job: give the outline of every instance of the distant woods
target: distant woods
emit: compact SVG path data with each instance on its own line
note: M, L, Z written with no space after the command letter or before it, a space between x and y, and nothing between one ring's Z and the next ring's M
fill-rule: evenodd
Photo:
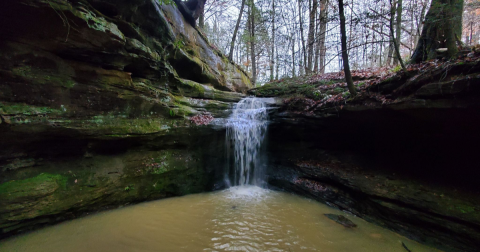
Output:
M221 0L210 0L206 2L204 14L200 16L199 25L212 44L225 54L231 60L240 65L251 75L252 81L259 84L282 78L352 69L355 70L369 68L386 67L402 69L410 62L419 62L439 57L453 57L457 52L457 45L467 46L480 43L480 4L475 0L397 0L235 0L231 1ZM340 2L343 6L344 30L341 26ZM439 55L438 48L448 48L447 52ZM349 62L344 61L346 55Z

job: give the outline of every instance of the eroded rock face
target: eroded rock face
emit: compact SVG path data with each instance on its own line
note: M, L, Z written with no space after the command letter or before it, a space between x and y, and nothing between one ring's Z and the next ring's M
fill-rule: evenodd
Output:
M270 125L267 139L269 184L277 188L303 195L354 214L416 240L447 251L480 251L480 171L477 159L480 139L480 58L427 63L409 67L406 72L393 73L386 77L357 74L362 80L354 83L358 93L354 98L348 92L341 73L332 73L280 80L249 90L249 93L260 96L282 98L283 104L277 103L278 109L271 117L276 122Z
M197 126L189 118L203 115L221 119L228 115L233 103L241 99L251 84L245 73L209 44L206 38L184 21L179 11L172 6L162 6L153 0L94 0L78 1L56 0L21 0L4 2L0 11L0 38L0 145L0 238L40 226L83 215L89 212L142 201L215 189L218 164L224 163L217 154L223 152L224 130L208 126Z
M306 118L300 115L296 117L291 114L287 117L281 113L276 115L275 123L270 125L267 142L268 158L268 183L274 187L309 197L363 218L413 239L447 251L478 251L480 247L480 188L477 179L480 175L476 158L479 140L477 109L434 109L391 111L376 110L351 112L340 112L337 117L319 118Z

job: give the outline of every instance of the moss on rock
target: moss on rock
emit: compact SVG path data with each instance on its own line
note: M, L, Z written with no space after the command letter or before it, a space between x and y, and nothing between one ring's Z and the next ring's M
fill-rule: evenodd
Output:
M5 202L15 201L30 198L28 199L32 199L50 194L60 188L64 190L66 189L67 178L61 175L55 174L42 173L38 176L26 179L15 181L11 181L1 184L0 185L0 199Z

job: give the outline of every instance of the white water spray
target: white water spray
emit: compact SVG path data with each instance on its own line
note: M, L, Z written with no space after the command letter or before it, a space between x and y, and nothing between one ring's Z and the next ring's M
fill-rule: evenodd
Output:
M255 185L261 186L263 180L264 172L260 163L260 149L266 133L268 120L267 104L260 99L256 98L245 98L236 104L234 108L233 113L228 120L227 127L227 150L233 144L233 169L228 169L226 175L226 179L232 186ZM227 153L228 157L231 154Z

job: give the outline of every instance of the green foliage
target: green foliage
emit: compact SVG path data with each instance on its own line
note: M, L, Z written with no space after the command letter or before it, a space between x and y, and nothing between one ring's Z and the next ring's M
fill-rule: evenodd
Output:
M129 192L129 191L134 190L134 186L133 185L129 185L125 187L124 190L124 191Z
M171 117L175 117L176 114L174 110L170 110L169 113Z
M402 70L402 69L401 65L398 65L391 70L391 71L395 73L396 73Z
M160 3L158 4L169 5L176 5L174 1L172 0L156 0Z
M181 39L179 38L175 40L173 44L174 48L177 49L183 49L185 46L185 42Z
M321 92L319 90L315 90L314 92L313 90L313 95L316 96L314 97L318 99L321 98Z

